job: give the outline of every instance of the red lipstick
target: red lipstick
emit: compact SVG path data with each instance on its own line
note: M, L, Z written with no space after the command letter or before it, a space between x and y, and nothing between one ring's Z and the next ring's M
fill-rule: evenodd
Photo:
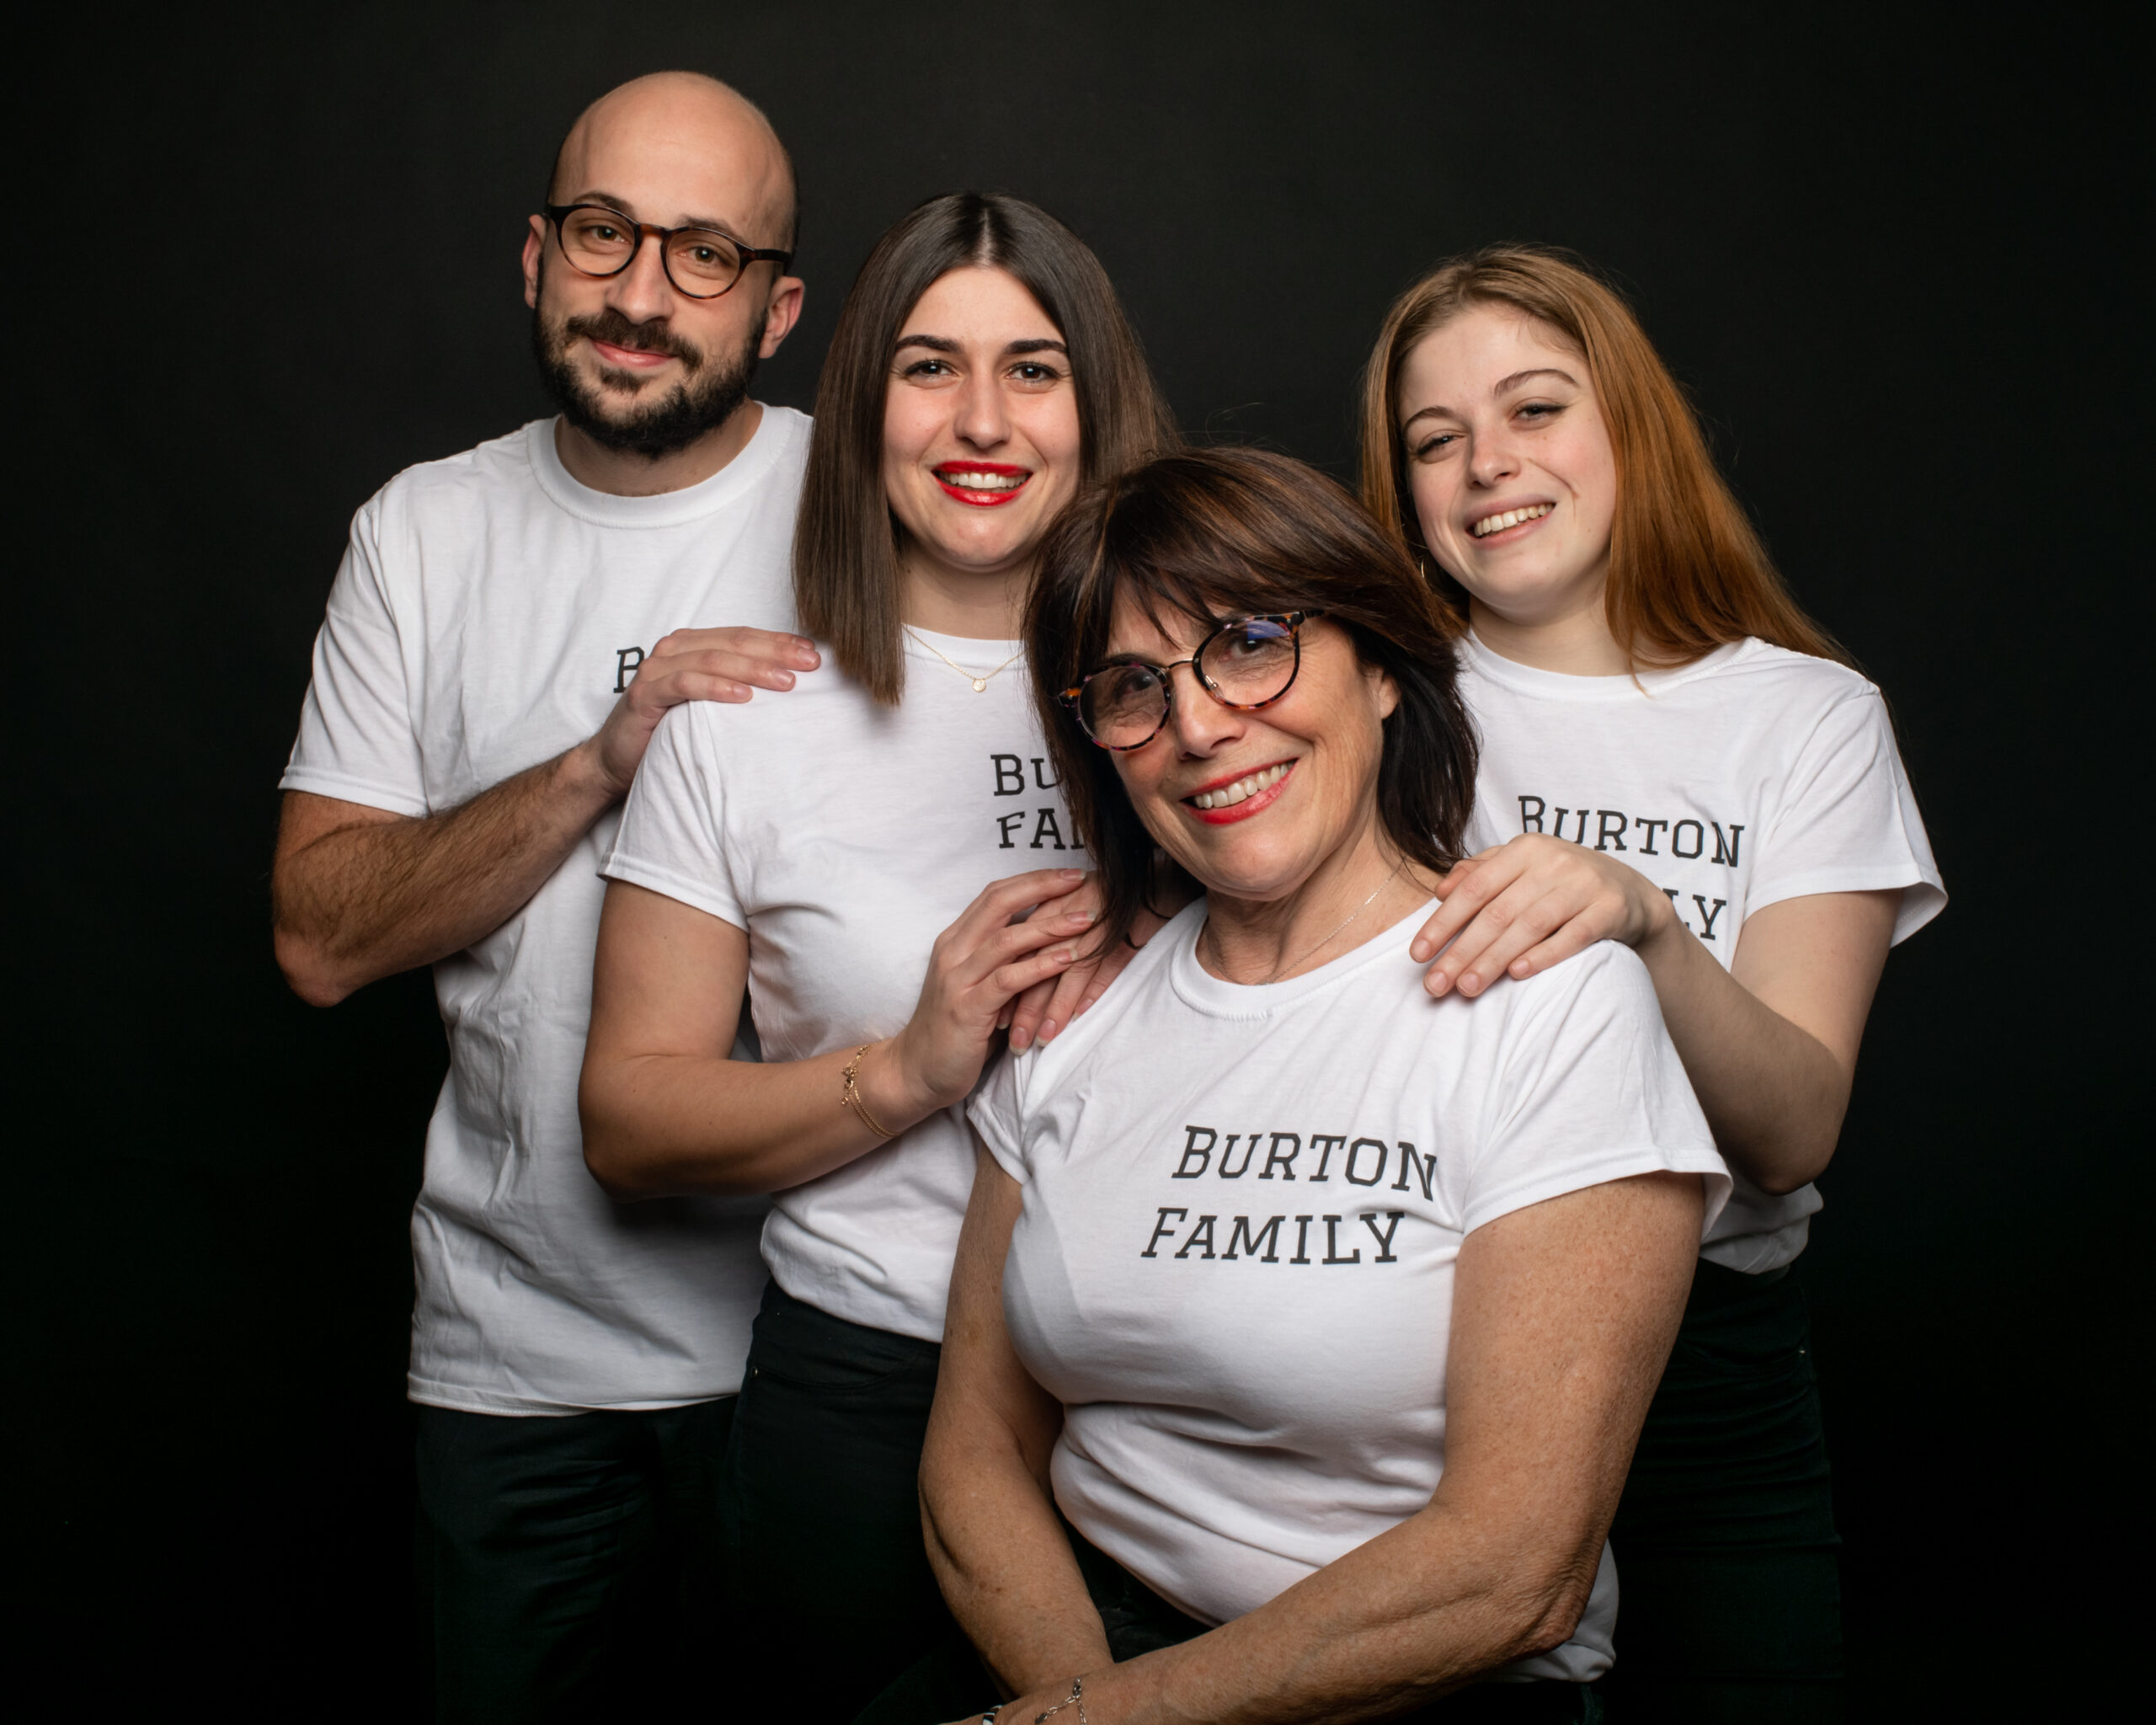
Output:
M1033 473L1029 468L1006 463L982 461L979 462L946 462L931 469L940 487L953 499L977 507L994 507L1008 503L1022 494ZM950 476L956 474L984 475L1017 481L1008 487L992 489L969 489L953 483Z
M1230 824L1255 816L1275 803L1292 780L1295 762L1292 758L1287 761L1267 763L1260 767L1235 772L1198 788L1182 799L1182 804L1193 818L1204 824L1218 825ZM1287 768L1273 784L1233 805L1208 809L1197 808L1189 798L1209 791L1223 788L1255 773L1283 763Z

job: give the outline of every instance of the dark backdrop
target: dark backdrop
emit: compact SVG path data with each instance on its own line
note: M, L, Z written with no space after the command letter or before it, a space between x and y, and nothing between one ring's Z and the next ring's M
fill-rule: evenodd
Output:
M2146 187L2131 183L2127 51L2082 27L1984 36L1969 19L1732 6L1187 8L1030 3L1013 7L354 5L215 17L178 8L149 35L73 13L68 54L18 62L18 93L52 104L11 236L17 375L29 397L13 513L16 1011L11 1250L28 1358L11 1376L20 1453L10 1586L56 1630L31 1656L71 1685L210 1698L232 1716L403 1717L412 1696L405 1220L444 1047L423 975L388 981L323 1014L285 993L270 957L265 887L281 767L350 513L396 470L500 433L536 413L516 255L557 138L582 103L625 76L671 64L718 71L767 106L802 168L807 313L760 393L806 409L835 309L873 236L922 196L969 185L1017 190L1069 220L1118 280L1185 425L1352 469L1351 382L1390 295L1438 254L1501 237L1574 245L1628 283L1798 592L1887 690L1954 901L1890 964L1807 1269L1838 1472L1860 1713L1898 1718L2101 1680L2134 1632L2103 1555L2121 1536L2129 1214L2146 1187L2124 1109L2125 970L2101 961L2135 913L2100 886L2134 823L2120 606L2141 589L2142 280L2122 269Z

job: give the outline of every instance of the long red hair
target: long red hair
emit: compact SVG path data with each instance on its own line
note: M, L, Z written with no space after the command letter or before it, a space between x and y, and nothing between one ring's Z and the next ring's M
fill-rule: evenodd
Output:
M1366 506L1431 574L1440 597L1465 620L1466 594L1432 558L1417 520L1407 484L1406 447L1396 423L1399 373L1415 347L1433 331L1476 305L1506 306L1544 323L1583 358L1614 450L1618 486L1604 606L1612 635L1636 665L1665 666L1690 663L1719 646L1752 636L1793 650L1849 665L1849 654L1792 600L1747 515L1716 469L1691 407L1622 296L1579 262L1545 247L1506 245L1486 248L1444 262L1405 291L1390 309L1364 375L1360 490Z

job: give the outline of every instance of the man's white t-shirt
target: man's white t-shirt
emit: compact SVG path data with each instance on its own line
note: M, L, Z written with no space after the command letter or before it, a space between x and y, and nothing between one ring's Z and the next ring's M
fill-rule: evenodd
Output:
M792 628L790 547L810 428L805 415L766 406L751 441L724 469L696 486L654 497L618 497L584 487L560 463L551 419L399 475L359 510L315 648L312 681L283 787L419 817L446 810L591 736L660 636L683 627ZM596 871L618 817L610 812L580 841L531 900L494 933L434 967L451 1067L433 1114L412 1231L418 1279L408 1393L423 1404L523 1416L679 1405L738 1391L762 1274L755 1248L763 1201L691 1198L616 1204L584 1167L576 1099L603 883ZM759 692L753 705L780 707L787 695Z
M1349 954L1278 985L1239 986L1209 975L1194 956L1206 907L1200 899L1156 934L1102 1000L1049 1045L1001 1062L969 1103L969 1114L1000 1165L1025 1188L1003 1278L1011 1338L1028 1370L1067 1410L1050 1467L1056 1502L1082 1534L1187 1615L1214 1626L1248 1612L1427 1506L1444 1466L1447 1360L1455 1263L1468 1233L1519 1208L1605 1182L1666 1169L1706 1176L1708 1217L1719 1212L1729 1183L1636 954L1607 944L1509 990L1433 1001L1407 948L1435 900ZM1609 1665L1617 1582L1606 1548L1588 1607L1571 1642L1501 1674L1586 1681Z
M799 1060L895 1034L914 1014L935 939L991 881L1039 868L1087 866L1040 739L1022 660L989 680L984 691L909 638L903 703L883 708L834 665L801 676L786 702L712 713L678 707L661 724L633 788L606 873L702 910L748 932L753 1021L766 1060ZM958 1109L940 1111L842 1168L775 1195L763 1249L773 1278L787 1294L833 1316L889 1332L940 1342L952 1261L974 1174L970 1141ZM1021 644L951 637L915 631L958 664L985 672L1020 650Z
M1846 666L1746 638L1676 670L1626 676L1579 676L1540 670L1500 657L1471 634L1460 644L1460 691L1477 726L1482 750L1466 846L1470 855L1528 832L1550 833L1621 858L1668 895L1682 921L1727 969L1748 916L1767 905L1807 895L1901 889L1893 939L1897 943L1939 914L1945 896L1880 691ZM1730 1268L1756 1274L1785 1265L1802 1251L1820 1198L1813 1186L1774 1198L1737 1176L1735 1193L1702 1255Z

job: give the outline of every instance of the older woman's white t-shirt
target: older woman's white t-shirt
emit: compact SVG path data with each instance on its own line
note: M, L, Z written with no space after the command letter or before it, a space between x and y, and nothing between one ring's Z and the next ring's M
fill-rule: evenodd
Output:
M1019 1357L1067 1412L1051 1467L1056 1501L1079 1530L1181 1610L1209 1625L1241 1616L1425 1507L1444 1467L1447 1359L1454 1264L1466 1235L1512 1210L1594 1184L1664 1169L1705 1175L1711 1221L1730 1183L1665 1030L1643 965L1627 948L1603 945L1542 976L1476 1000L1429 998L1407 946L1434 900L1342 959L1285 983L1243 987L1209 976L1195 959L1203 900L1159 932L1100 1002L1050 1044L1000 1063L969 1104L969 1116L1000 1164L1025 1188L1005 1271L1005 1313ZM1609 1665L1617 1581L1606 1549L1589 1606L1572 1642L1507 1674L1585 1681Z

